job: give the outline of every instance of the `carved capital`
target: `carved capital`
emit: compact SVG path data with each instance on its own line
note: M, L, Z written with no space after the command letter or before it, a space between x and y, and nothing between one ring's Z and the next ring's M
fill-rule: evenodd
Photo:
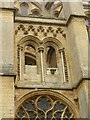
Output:
M44 51L44 47L42 46L41 45L38 49L39 52L43 51L42 52Z
M22 45L18 45L18 48L22 50L23 48L23 46Z
M61 48L58 50L60 54L62 52L64 51L64 48Z

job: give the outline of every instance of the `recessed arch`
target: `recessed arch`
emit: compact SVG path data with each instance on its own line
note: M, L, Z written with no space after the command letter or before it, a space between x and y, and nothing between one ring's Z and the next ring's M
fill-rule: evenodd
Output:
M46 52L47 57L46 61L47 63L47 67L50 68L56 68L57 66L56 53L55 49L53 47L49 46L48 46L46 50L47 54Z
M38 2L37 2L34 0L33 1L27 0L14 0L15 5L16 4L20 4L19 5L23 2L25 2L29 4L29 5L32 4L36 6L36 7L42 11L42 4Z
M41 15L41 11L39 9L35 8L31 10L32 14L32 15L39 16Z
M37 37L29 35L24 37L19 41L18 45L24 46L24 47L28 45L30 45L34 46L35 49L39 47L40 41Z
M20 10L21 14L25 16L29 14L28 13L29 6L27 2L22 2L20 5Z
M25 52L25 65L36 65L36 54L35 54L32 52ZM35 51L34 50L34 52L35 52Z
M36 65L36 52L35 48L31 45L29 45L25 47L25 65Z
M32 78L34 74L35 74L37 78L37 73L39 72L37 72L39 68L38 65L39 67L39 63L37 59L39 55L38 51L39 43L40 45L40 40L36 37L30 35L23 37L18 43L17 47L18 53L17 51L18 55L17 53L18 57L18 65L19 63L18 72L19 70L18 74L20 71L21 70L22 71L21 78L19 74L19 81L20 80L22 80L23 78L23 80L28 78L28 80L31 76ZM27 77L27 78L22 76L25 74ZM32 74L31 72L32 70Z
M43 46L48 47L48 46L52 46L55 50L63 47L62 43L56 38L50 37L46 37L48 38L44 38L43 41Z
M50 37L48 37L43 40L43 45L45 48L45 60L46 60L45 62L46 66L46 75L48 72L48 70L51 71L49 70L51 69L47 69L48 68L58 68L57 70L58 73L59 71L58 70L59 70L59 66L60 62L59 64L60 60L59 62L57 58L60 56L60 55L58 51L59 49L63 48L63 46L61 42L56 38ZM53 57L52 55L53 53Z
M28 102L35 100L36 103L39 99L39 98L46 97L46 99L47 99L51 100L52 104L56 105L54 104L57 104L54 102L57 102L61 104L62 102L62 105L66 106L66 110L68 107L68 111L69 110L72 115L73 113L73 118L80 118L77 107L76 106L76 105L71 102L67 97L60 93L56 92L52 90L36 90L32 92L29 92L29 93L25 95L16 102L16 109L15 116L16 116L20 108L20 106L22 106L26 101L30 101ZM28 107L30 107L29 105ZM52 108L51 109L52 111Z
M30 56L25 55L25 65L36 65L36 61L33 57L29 55Z

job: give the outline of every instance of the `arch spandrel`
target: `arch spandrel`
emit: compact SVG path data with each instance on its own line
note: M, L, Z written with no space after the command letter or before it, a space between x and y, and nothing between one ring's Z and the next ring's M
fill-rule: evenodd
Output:
M43 118L48 118L48 114L49 116L50 114L52 119L56 117L54 116L58 116L55 114L58 113L59 118L80 118L80 116L79 116L77 107L66 97L60 93L50 90L39 90L37 91L38 90L31 92L27 94L21 98L16 102L16 108L15 117L19 118L19 115L17 115L21 109L21 108L25 110L22 111L25 111L26 110L27 115L25 116L28 116L27 118L29 118L29 109L28 111L27 108L23 108L23 106L25 107L25 104L29 104L27 105L31 104L35 106L32 106L36 108L35 109L31 110L32 108L31 109L29 105L28 108L32 111L34 110L34 114L36 114L36 118L39 118L40 120L38 113L39 115L38 111L41 111L43 115ZM42 105L44 105L45 103L45 106ZM45 102L46 100L46 103Z

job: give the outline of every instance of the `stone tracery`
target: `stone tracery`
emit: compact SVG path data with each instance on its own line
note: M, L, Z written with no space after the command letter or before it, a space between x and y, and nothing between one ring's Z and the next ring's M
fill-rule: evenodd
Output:
M47 33L52 33L53 37L55 37L60 33L64 38L66 35L64 31L61 27L57 27L57 28L55 31L52 27L48 26L47 28L43 28L43 26L40 26L36 27L32 25L28 25L28 27L23 26L25 25L20 24L15 31L15 34L17 34L21 29L25 35L29 34L29 31L32 31L34 35L38 36L38 35L41 31L43 35L46 36L49 34Z
M24 0L20 1L20 0L17 1L15 0L15 6L17 9L16 15L18 15L18 14L22 16L23 16L22 12L20 11L21 7L22 2L23 3L27 3L28 5L28 14L25 15L28 16L32 16L43 17L48 16L49 18L53 17L56 18L60 17L59 18L61 17L60 13L61 13L63 7L62 2L58 0L56 1L48 1L50 0L46 1L42 1L44 0L40 1L34 0L36 1ZM47 15L45 14L44 13L44 12L48 14ZM43 3L45 4L42 4Z
M42 94L44 95L37 95L29 98L22 103L18 109L16 114L16 118L27 118L27 120L31 119L40 120L42 118L43 120L46 119L54 120L59 119L69 119L73 118L74 120L74 115L70 109L62 100L57 98L57 97L50 95Z

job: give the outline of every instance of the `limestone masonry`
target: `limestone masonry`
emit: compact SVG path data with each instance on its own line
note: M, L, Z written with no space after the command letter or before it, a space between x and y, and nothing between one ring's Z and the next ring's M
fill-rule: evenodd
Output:
M27 0L15 0L11 2L0 2L0 120L3 118L9 118L20 119L27 118L27 120L36 119L34 120L47 119L53 120L60 119L65 119L86 118L90 119L90 110L89 112L90 104L90 93L89 88L90 72L90 63L89 59L90 43L90 2L80 2L79 0L75 2L61 2L60 0L52 1L54 2L48 0L46 1L39 2Z

